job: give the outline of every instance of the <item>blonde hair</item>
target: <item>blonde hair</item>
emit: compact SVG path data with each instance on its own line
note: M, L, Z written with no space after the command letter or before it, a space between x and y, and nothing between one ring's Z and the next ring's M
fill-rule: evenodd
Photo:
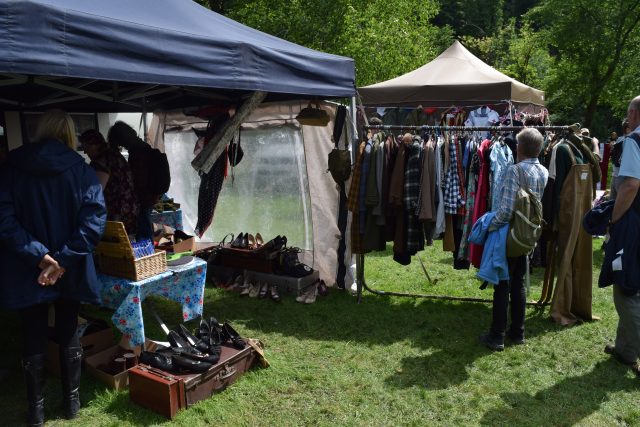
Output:
M70 115L61 110L49 110L43 114L39 121L36 131L35 137L36 141L41 141L48 138L58 140L70 148L75 150L77 146L77 137L74 123Z

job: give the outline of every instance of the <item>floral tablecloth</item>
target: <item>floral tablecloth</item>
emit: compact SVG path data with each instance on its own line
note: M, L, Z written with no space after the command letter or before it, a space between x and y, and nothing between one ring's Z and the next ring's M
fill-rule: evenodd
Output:
M151 213L151 219L153 223L158 224L162 224L174 228L175 230L179 230L183 231L182 212L180 208L175 211L171 211L155 212L155 211Z
M203 309L203 301L206 273L206 262L198 258L194 258L192 262L183 266L174 267L168 271L137 282L98 273L98 279L102 285L101 296L103 305L116 310L111 319L132 346L142 345L145 340L144 327L141 302L149 295L160 295L182 304L183 322L201 316Z

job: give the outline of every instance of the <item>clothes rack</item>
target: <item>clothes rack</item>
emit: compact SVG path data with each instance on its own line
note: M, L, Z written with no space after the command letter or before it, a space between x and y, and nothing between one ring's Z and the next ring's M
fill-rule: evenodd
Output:
M404 125L364 125L362 135L366 135L366 130L392 130L422 132L427 131L456 132L474 132L478 131L507 132L519 131L526 128L531 128L539 130L541 132L566 132L571 131L577 127L579 130L580 124L569 126L453 126L431 125L412 126ZM367 285L364 272L365 258L365 254L356 254L356 274L357 296L357 304L361 303L363 289L377 295L447 300L471 302L492 303L493 299L486 299L471 297L459 297L439 295L421 294L382 291L371 288ZM529 257L526 257L526 282L527 294L529 294L530 285L529 280ZM538 307L542 307L549 304L548 302L544 303L527 301L527 305Z

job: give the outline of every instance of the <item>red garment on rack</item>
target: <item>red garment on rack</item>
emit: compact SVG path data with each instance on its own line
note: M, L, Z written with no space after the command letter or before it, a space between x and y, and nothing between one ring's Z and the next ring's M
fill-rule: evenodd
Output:
M486 138L480 145L478 149L478 154L481 166L476 193L474 209L472 217L472 225L483 215L487 212L487 200L489 192L489 187L490 163L485 160L485 151L490 149L491 141ZM469 243L469 259L476 268L479 268L481 262L483 250L483 246Z

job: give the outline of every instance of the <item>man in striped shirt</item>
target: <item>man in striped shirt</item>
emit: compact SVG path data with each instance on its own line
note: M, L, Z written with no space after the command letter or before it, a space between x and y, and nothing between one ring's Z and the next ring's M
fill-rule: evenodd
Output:
M524 344L524 327L526 296L526 291L524 285L524 278L526 267L526 255L508 259L510 281L502 281L494 288L492 322L489 332L479 337L480 341L489 348L496 351L503 351L505 336L514 344ZM524 170L525 184L540 201L548 178L548 171L540 164L538 157L543 145L543 137L538 130L531 128L525 128L516 135L518 165L511 165L503 175L502 186L498 189L500 196L500 205L494 208L496 214L491 223L489 231L497 229L511 221L515 205L517 191L520 187L518 168ZM511 326L507 332L507 314L510 299L511 306Z

